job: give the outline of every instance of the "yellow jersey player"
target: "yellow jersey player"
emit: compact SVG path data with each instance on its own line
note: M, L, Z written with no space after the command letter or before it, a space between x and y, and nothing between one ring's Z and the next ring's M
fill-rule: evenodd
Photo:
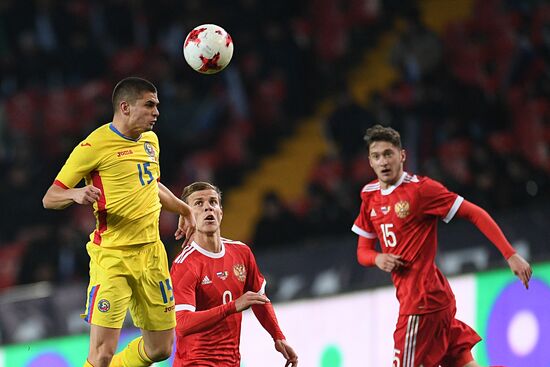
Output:
M174 299L165 249L159 237L159 216L161 207L181 215L175 239L185 238L185 244L190 240L195 230L195 220L188 205L179 199L160 183L159 154L160 150L157 136L152 130L159 116L157 90L149 81L135 77L129 77L119 82L114 89L112 99L114 111L113 121L98 128L76 146L43 198L44 207L50 209L62 209L74 203L93 206L97 226L90 236L87 249L90 258L90 281L88 289L86 310L82 317L91 325L89 354L84 366L101 367L131 367L148 366L171 356L175 326ZM142 336L130 342L122 352L114 355L125 316L128 309L136 326L142 330ZM84 178L86 183L85 187L75 187Z

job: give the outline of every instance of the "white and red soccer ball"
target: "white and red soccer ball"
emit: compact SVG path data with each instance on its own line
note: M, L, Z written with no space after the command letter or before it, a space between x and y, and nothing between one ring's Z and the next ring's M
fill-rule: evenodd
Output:
M211 74L216 73L224 69L229 63L233 54L233 42L231 36L222 28L213 24L205 24L196 27L190 31L185 40L183 48L183 52L186 62L195 70L204 74Z

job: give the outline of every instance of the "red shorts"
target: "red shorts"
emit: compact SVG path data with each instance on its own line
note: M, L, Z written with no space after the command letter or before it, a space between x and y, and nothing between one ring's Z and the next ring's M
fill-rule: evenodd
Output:
M471 353L471 348L482 339L469 325L455 319L456 307L450 307L433 313L418 315L400 315L394 333L394 357L392 367L462 367L467 363L473 360Z

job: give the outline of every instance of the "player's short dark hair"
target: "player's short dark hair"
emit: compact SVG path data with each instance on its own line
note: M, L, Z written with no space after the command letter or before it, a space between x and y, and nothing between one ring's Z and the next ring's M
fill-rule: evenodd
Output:
M195 192L205 190L214 190L218 195L220 203L221 204L222 193L220 189L216 186L210 183L201 181L199 182L195 182L189 185L184 188L180 198L185 202L187 203L187 198L192 194Z
M144 92L148 92L157 93L157 90L153 83L145 79L137 77L128 77L118 82L113 91L112 98L112 102L114 110L116 111L120 102L124 100L132 104L139 98L141 97Z
M402 149L401 138L399 132L394 129L390 127L385 127L379 124L367 129L364 138L368 150L371 144L375 142L381 141L388 142L400 149Z

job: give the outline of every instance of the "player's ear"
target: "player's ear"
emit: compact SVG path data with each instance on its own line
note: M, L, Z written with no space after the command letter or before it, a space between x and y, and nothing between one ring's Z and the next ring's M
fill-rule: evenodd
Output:
M405 149L402 149L400 155L401 153L401 161L403 164L406 160L406 153Z
M121 101L119 105L119 108L122 114L124 115L128 115L130 110L130 104L126 101Z

